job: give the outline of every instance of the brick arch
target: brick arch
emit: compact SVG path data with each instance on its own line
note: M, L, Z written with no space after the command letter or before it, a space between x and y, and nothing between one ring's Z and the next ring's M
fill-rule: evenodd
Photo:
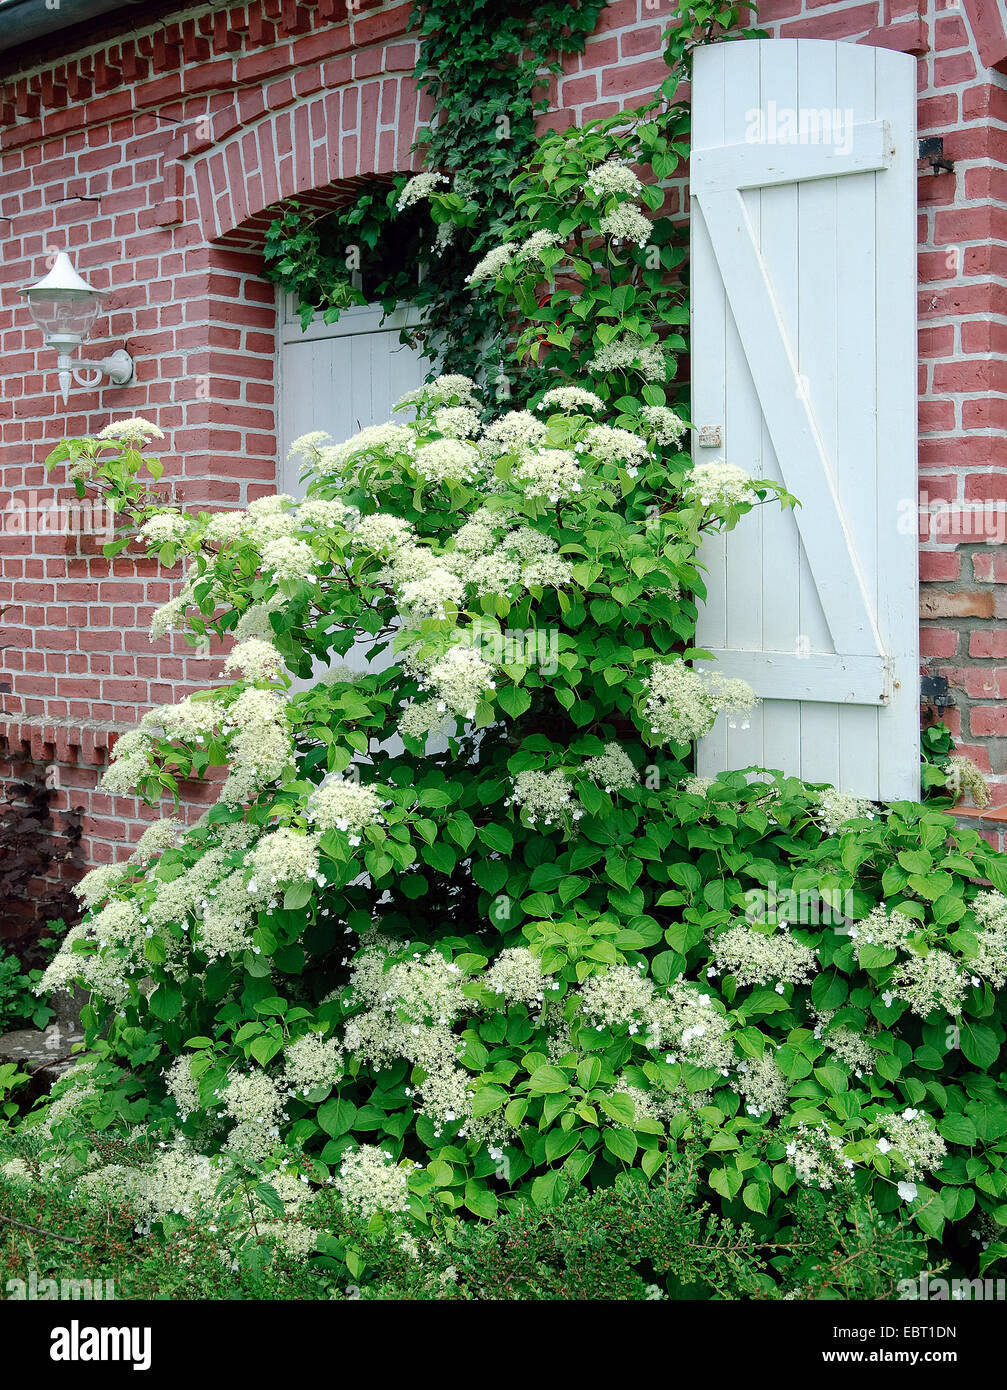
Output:
M212 137L196 128L196 150L180 159L188 192L195 200L195 218L207 243L257 245L277 203L293 198L325 211L341 205L352 195L353 181L364 175L389 175L419 166L411 152L420 118L413 82L403 75L379 75L369 81L313 93L251 121L243 119L236 103L214 117Z
M175 444L189 450L182 494L193 503L246 501L276 486L277 424L275 382L277 311L275 288L262 277L262 242L278 203L291 199L326 212L352 200L361 178L388 176L420 166L411 152L418 125L427 118L428 104L418 100L410 74L386 71L389 50L380 50L379 72L364 81L326 87L320 67L298 84L310 90L288 100L268 88L227 103L210 118L191 124L177 135L163 170L165 188L158 220L162 226L182 225L182 236L193 233L187 256L195 321L203 320L185 365L188 379L205 384L186 408L186 431Z

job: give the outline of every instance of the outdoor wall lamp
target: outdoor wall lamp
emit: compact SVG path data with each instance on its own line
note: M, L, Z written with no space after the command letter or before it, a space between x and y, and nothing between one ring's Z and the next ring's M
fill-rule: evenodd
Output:
M108 376L114 385L126 385L133 379L134 363L129 353L121 349L99 361L91 361L72 357L91 328L106 291L93 289L75 271L66 253L60 252L47 275L35 284L19 292L27 298L31 316L42 331L46 346L57 349L58 376L63 403L67 404L72 380L81 386L96 387L103 376Z

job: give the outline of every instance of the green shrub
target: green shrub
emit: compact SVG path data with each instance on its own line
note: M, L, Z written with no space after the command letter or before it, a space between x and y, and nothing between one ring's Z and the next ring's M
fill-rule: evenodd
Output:
M769 1244L790 1228L806 1187L827 1195L852 1183L859 1207L886 1217L899 1208L935 1240L951 1226L963 1260L998 1259L1006 1216L1007 1103L1000 1061L1007 962L1007 860L935 809L907 802L884 808L754 768L707 781L689 776L690 745L721 717L744 719L756 701L745 684L705 674L694 640L703 538L741 523L754 505L794 499L724 461L693 465L679 447L686 425L668 408L676 346L660 319L663 292L624 237L639 189L624 160L653 137L643 122L624 145L614 127L568 139L578 175L529 203L544 235L483 267L520 300L536 276L560 278L565 256L584 293L555 296L558 384L529 411L510 412L486 428L473 382L444 376L406 399L416 421L368 428L339 446L316 434L295 445L306 463L307 501L270 497L216 517L151 509L136 479L161 468L142 449L159 432L142 421L119 422L97 439L64 441L50 461L107 490L163 564L187 563L182 591L155 615L152 633L236 639L221 686L152 713L120 741L104 787L156 799L216 767L229 768L219 802L188 832L169 818L150 827L129 863L95 871L80 887L88 912L45 977L49 987L81 979L93 993L84 1017L91 1060L39 1114L42 1172L58 1159L98 1182L89 1134L144 1126L170 1146L142 1178L151 1220L168 1220L180 1172L200 1179L183 1204L207 1197L218 1180L267 1184L293 1168L331 1187L360 1222L384 1212L435 1223L451 1213L492 1220L513 1207L549 1213L584 1189L603 1194L625 1173L646 1181L688 1161L701 1198Z
M623 1175L609 1188L593 1193L580 1188L560 1207L544 1211L524 1203L485 1223L441 1215L420 1223L408 1215L360 1220L327 1188L313 1198L311 1216L320 1253L307 1263L291 1257L266 1220L253 1229L240 1216L245 1193L235 1205L224 1192L218 1202L175 1215L168 1228L146 1226L143 1209L107 1184L66 1180L34 1182L30 1164L9 1160L0 1170L0 1292L9 1297L75 1297L84 1280L116 1299L329 1299L482 1301L837 1298L892 1298L902 1280L916 1280L927 1262L926 1242L905 1223L887 1219L857 1200L848 1181L832 1195L804 1191L794 1203L790 1222L769 1245L760 1243L751 1227L719 1217L697 1198L694 1169L687 1161L664 1172L652 1185ZM91 1140L106 1165L149 1164L151 1153L95 1134Z
M871 1206L859 1206L848 1190L830 1195L804 1191L794 1202L790 1221L771 1244L761 1244L752 1228L716 1215L696 1198L694 1171L684 1162L651 1184L622 1175L609 1187L592 1193L577 1188L561 1206L543 1211L525 1203L487 1223L440 1218L409 1233L379 1220L366 1230L337 1210L332 1214L332 1234L323 1243L335 1272L347 1261L356 1274L348 1284L345 1272L336 1274L336 1290L363 1299L514 1300L593 1300L841 1298L872 1299L897 1297L899 1281L917 1278L927 1262L926 1242L900 1221L882 1218Z

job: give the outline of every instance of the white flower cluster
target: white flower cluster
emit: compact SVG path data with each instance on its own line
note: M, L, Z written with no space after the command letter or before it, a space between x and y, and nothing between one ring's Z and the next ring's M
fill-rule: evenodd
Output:
M816 1186L825 1191L831 1190L854 1169L853 1161L845 1156L843 1139L832 1134L824 1123L813 1128L801 1123L797 1131L797 1137L786 1145L786 1157L793 1167L798 1181L805 1185Z
M359 845L362 831L368 826L382 822L383 801L375 789L349 778L331 777L313 792L308 803L308 816L317 830L324 831L334 828L347 833L351 845Z
M641 182L628 165L614 160L607 160L592 169L587 178L587 186L598 198L612 195L623 197L635 197L641 190L642 186Z
M447 437L427 444L418 449L415 456L415 470L422 478L433 483L470 482L476 477L481 461L479 450L471 443L461 439Z
M216 698L199 698L192 695L173 705L156 706L145 714L140 720L140 732L143 737L150 738L156 737L179 742L201 742L211 735L214 730L219 727L225 716L223 703Z
M572 452L560 449L545 449L523 455L515 471L515 477L529 498L543 498L552 504L571 500L583 490L584 473Z
M104 774L100 784L103 790L113 795L131 793L140 782L154 771L150 735L140 727L120 736L111 753L109 765Z
M338 499L322 499L312 498L300 503L297 512L297 521L300 526L307 526L317 531L344 530L356 519L356 511Z
M191 524L189 518L176 511L165 511L150 517L139 529L139 537L151 547L158 547L167 543L178 543L188 534Z
M477 597L492 595L511 597L514 586L565 587L572 579L572 566L557 553L557 545L553 539L529 526L519 526L499 535L500 528L509 524L509 514L489 513L482 509L456 533L454 550L442 554L439 559L468 586L473 588Z
M370 459L385 459L402 455L409 455L415 447L415 436L411 427L389 423L366 427L338 446L326 446L319 451L316 466L319 476L341 476L349 464L358 466Z
M166 437L160 428L141 417L134 417L110 423L97 432L96 438L100 440L110 440L126 444L145 445L152 440L162 440Z
M348 1207L359 1217L367 1220L379 1212L393 1214L408 1211L408 1178L416 1165L408 1162L397 1164L392 1156L377 1145L360 1147L343 1155L337 1175L333 1179L334 1187Z
M980 928L977 934L978 952L975 958L967 962L968 966L997 989L1002 989L1007 982L1007 897L994 890L979 892L971 905Z
M193 933L195 942L210 959L239 955L251 946L256 906L246 886L244 874L237 869L205 890L205 897L200 904Z
M18 1157L7 1160L0 1168L0 1175L6 1183L21 1186L31 1186L35 1181L35 1176L26 1162Z
M207 1156L196 1153L185 1139L180 1136L170 1146L165 1148L149 1168L132 1170L134 1199L140 1212L152 1221L169 1214L191 1218L201 1214L210 1214L217 1209L217 1188L222 1172Z
M254 1231L257 1237L267 1233L287 1254L303 1260L316 1248L319 1233L301 1222L298 1215L309 1193L305 1182L293 1172L279 1167L265 1176L282 1203L283 1215L279 1215L253 1191L250 1197L221 1195L218 1189L225 1171L220 1162L194 1150L181 1134L169 1145L163 1145L155 1161L141 1168L110 1163L81 1175L73 1190L83 1198L96 1196L132 1207L138 1218L138 1229L142 1234L167 1216L181 1216L189 1220L201 1219L211 1232L223 1227L230 1232ZM254 1127L238 1125L233 1132Z
M536 825L540 818L547 827L557 821L566 824L568 820L577 821L582 817L583 811L573 792L571 785L565 773L561 770L546 772L538 770L529 770L518 773L514 779L512 793L504 804L521 806L531 825Z
M910 1176L916 1178L941 1167L947 1154L946 1144L927 1115L914 1108L908 1108L900 1114L887 1114L880 1118L879 1125L887 1138L877 1141L880 1152L888 1152L893 1148L904 1163Z
M437 566L421 577L402 584L399 594L400 607L404 617L411 622L421 621L425 618L446 619L449 615L449 609L456 609L462 605L465 593L465 586L459 578L445 567Z
M646 440L628 430L602 425L593 425L585 432L584 441L594 456L603 461L624 465L633 476L649 455L649 448Z
M127 872L127 866L122 864L110 864L100 866L87 873L78 883L73 886L72 891L86 909L91 909L110 896Z
M285 515L296 500L291 494L281 493L274 493L265 495L250 502L246 510L249 517L255 520L270 516Z
M441 702L432 700L413 701L406 704L399 715L397 730L401 736L425 741L430 734L437 733L447 735L451 730L454 718L440 707Z
M697 986L678 980L669 985L664 995L655 992L643 1011L643 1018L648 1044L654 1050L668 1048L665 1063L684 1062L697 1067L715 1070L726 1076L736 1064L733 1042L730 1037L730 1018L714 1006L712 997Z
M55 1127L97 1098L98 1094L94 1078L95 1060L77 1062L57 1081L45 1110L41 1123L44 1133L50 1135Z
M789 1102L789 1085L778 1064L773 1050L768 1046L758 1059L742 1059L736 1064L739 1075L735 1087L746 1099L746 1113L756 1118L766 1114L781 1115L787 1110Z
M905 958L889 986L890 991L920 1017L925 1019L937 1009L955 1017L960 1015L971 979L955 959L946 951L934 949L924 956L912 954Z
M466 283L473 285L495 278L511 263L518 248L517 243L511 242L506 242L488 252L477 264L466 278Z
M387 563L377 576L378 582L391 585L400 590L407 584L427 578L437 570L446 568L448 563L447 557L438 555L431 545L406 543L387 557Z
M388 555L405 545L411 544L415 536L414 528L408 521L383 513L375 513L361 518L353 532L353 543L379 554Z
M548 976L544 974L540 960L527 947L515 947L502 950L482 977L481 983L493 993L501 996L509 1004L521 1003L529 1005L542 1004Z
M514 587L522 583L522 570L519 562L514 556L499 550L494 553L472 557L464 552L455 552L463 556L465 583L473 587L477 597L497 595L506 597Z
M808 983L819 967L814 949L800 945L785 929L768 934L740 924L730 928L716 936L712 943L712 952L718 971L734 976L740 986L792 983L796 985Z
M320 449L331 443L331 436L328 432L321 430L308 432L296 438L289 447L287 457L288 461L298 457L308 460L316 457Z
M325 1039L320 1034L312 1032L304 1035L289 1044L285 1050L283 1080L289 1094L293 1096L305 1096L313 1091L334 1086L341 1078L344 1072L342 1051L336 1039L332 1038Z
M685 496L699 501L702 506L720 509L742 505L756 505L759 499L752 486L752 477L739 467L718 459L710 462L695 464L687 478L683 491Z
M212 515L207 523L203 543L223 547L239 538L246 524L246 513L241 510L233 509L219 512Z
M393 960L381 940L368 944L354 959L350 983L354 994L369 1008L349 1020L344 1028L343 1050L378 1067L385 1067L403 1057L426 1073L420 1085L422 1101L418 1111L432 1119L439 1130L445 1124L470 1118L472 1101L468 1078L456 1065L460 1042L452 1030L457 1017L467 1001L461 990L465 979L458 968L435 951L406 960Z
M630 758L617 743L609 743L602 754L591 757L585 761L583 769L592 779L601 784L607 793L622 791L638 784L639 779L637 771Z
M319 863L316 836L303 834L288 828L280 828L262 837L256 845L250 857L254 884L268 896L272 896L268 889L278 885L317 881L319 877ZM249 882L249 892L256 891Z
M859 1078L873 1074L878 1054L868 1037L844 1026L830 1027L833 1011L819 1010L816 1014L816 1026L814 1032L816 1039L821 1039L826 1047Z
M149 633L151 643L159 640L170 632L179 631L184 627L185 614L192 601L192 593L187 583L178 594L153 611L150 624Z
M499 454L514 453L526 448L532 448L540 444L546 435L546 426L527 410L507 412L487 427L479 443L492 452Z
M580 1009L598 1029L628 1026L630 1033L637 1033L651 1025L651 1009L655 993L654 983L639 969L628 965L619 965L599 974L589 977L580 991Z
M948 776L947 787L956 794L965 793L971 796L974 804L977 808L986 808L990 803L990 790L988 782L979 768L971 758L960 754L949 756L947 767Z
M645 380L654 382L666 380L667 374L667 360L663 349L659 343L646 342L636 334L626 333L599 347L588 368L592 375L603 377L614 371L624 372L637 371Z
M223 732L229 736L230 770L221 793L221 801L230 805L241 804L255 797L267 786L281 778L295 756L288 714L288 701L281 692L252 687L244 690L229 707Z
M301 581L310 582L314 580L315 558L310 546L303 541L287 536L266 541L261 550L262 568L272 574L277 581Z
M224 663L224 674L243 673L245 678L252 681L274 681L284 669L285 664L282 656L272 643L257 638L251 638L237 644L228 655Z
M639 413L652 432L657 444L677 446L687 432L688 426L673 410L665 406L644 405Z
M653 225L640 208L630 205L620 205L603 216L599 224L602 234L610 237L618 243L631 243L641 247L646 246L653 232Z
M279 1144L280 1124L286 1117L284 1098L274 1081L262 1071L235 1074L229 1081L221 1098L224 1111L229 1118L236 1122L226 1140L226 1148L246 1162L260 1162L271 1155Z
M817 811L821 818L823 827L828 835L837 835L844 824L860 818L874 819L875 807L870 801L841 792L833 788L827 788L819 794L817 805Z
M850 928L850 936L857 944L858 957L863 945L873 945L885 951L908 949L909 938L920 930L919 924L906 915L895 910L889 912L883 904L875 905L866 918Z
M536 259L541 260L543 251L559 245L561 241L559 234L548 229L540 229L532 234L521 243L515 259L522 260Z
M444 654L416 672L420 688L432 691L439 713L451 712L471 720L475 718L477 704L494 689L493 668L474 648L460 644L454 644Z
M393 406L394 411L415 406L425 409L429 409L448 404L474 406L478 405L478 395L475 383L472 379L462 374L451 373L442 375L403 395Z
M441 407L434 412L434 426L444 435L460 439L467 439L478 433L480 428L480 418L477 411L467 406L458 406L454 407Z
M201 1103L198 1084L192 1075L190 1063L192 1059L188 1054L179 1055L165 1073L166 1086L168 1093L175 1102L183 1122L192 1114L201 1109Z
M134 864L144 863L160 854L165 850L174 846L182 827L180 821L172 816L155 821L143 832L129 861Z
M448 182L447 177L443 174L435 172L421 172L407 180L400 193L395 208L400 212L422 200L429 198L432 193L436 192L439 184Z
M567 386L554 388L547 390L536 408L540 410L554 409L562 413L574 413L581 410L597 413L605 409L605 403L596 393L580 387Z
M726 711L732 720L740 715L746 728L749 714L758 705L758 698L747 682L720 676L717 672L700 674L678 657L667 661L654 663L645 684L648 692L644 707L644 715L650 726L650 732L662 741L688 743L707 734L712 728L718 714Z

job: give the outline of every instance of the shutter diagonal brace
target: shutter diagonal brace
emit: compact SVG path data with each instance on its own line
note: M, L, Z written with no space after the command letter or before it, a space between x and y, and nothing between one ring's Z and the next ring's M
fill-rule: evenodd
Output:
M860 173L879 173L890 166L893 151L888 123L878 121L854 126L850 153L810 146L773 147L744 144L691 154L691 196L705 224L721 274L726 295L786 487L802 501L794 515L837 654L823 659L846 686L839 700L871 704L885 703L889 695L890 674L872 603L865 584L827 451L798 371L798 364L741 190ZM765 653L779 698L808 698L808 667L793 653ZM731 674L731 656L739 657L751 677L762 653L715 651L726 674ZM791 677L799 680L790 696L785 695ZM830 691L818 697L835 701L837 694Z

